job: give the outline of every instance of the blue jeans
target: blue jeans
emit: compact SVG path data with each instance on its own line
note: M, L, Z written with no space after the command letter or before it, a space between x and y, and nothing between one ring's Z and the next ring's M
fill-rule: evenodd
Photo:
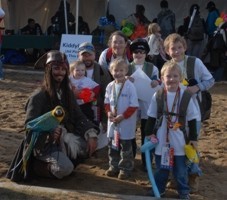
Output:
M186 163L186 157L184 156L174 156L174 161L173 174L177 184L177 188L179 195L185 195L189 194L188 175ZM159 190L160 194L165 192L166 184L167 184L170 172L170 170L160 168L161 164L161 156L157 155L155 155L156 167L156 171L154 175L157 187Z
M201 128L201 121L197 121L196 124L197 132L197 136L199 140Z

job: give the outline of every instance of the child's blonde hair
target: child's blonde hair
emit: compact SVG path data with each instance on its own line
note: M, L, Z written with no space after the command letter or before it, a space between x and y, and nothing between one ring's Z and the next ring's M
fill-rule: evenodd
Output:
M72 74L74 70L75 68L76 70L76 67L83 65L86 69L85 63L84 65L83 61L75 61L71 63L70 66L70 74Z
M171 60L172 61L169 61L165 62L162 68L161 69L161 77L164 77L166 71L169 70L177 70L179 72L180 80L181 81L183 80L183 76L182 71L179 65L175 62Z
M111 62L109 69L111 71L115 68L119 67L119 66L123 67L122 66L126 69L127 72L128 70L128 63L124 60L126 59L121 58L117 58Z
M157 23L151 23L150 25L149 23L148 30L148 35L154 34L158 32L159 32L160 28L159 24Z
M166 52L168 52L170 44L173 43L179 42L183 45L186 50L187 48L187 44L185 38L180 35L176 33L172 33L174 34L171 34L168 36L167 37L164 41L164 47Z

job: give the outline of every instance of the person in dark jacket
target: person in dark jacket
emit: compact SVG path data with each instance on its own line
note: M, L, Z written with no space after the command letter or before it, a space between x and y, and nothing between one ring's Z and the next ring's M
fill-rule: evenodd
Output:
M64 6L64 2L65 1L61 0L60 5L58 10L53 17L51 17L52 30L54 34L62 36L60 35L62 34L66 34L65 17ZM66 10L68 26L68 33L70 34L74 34L75 32L75 19L74 15L70 12L70 5L67 1L66 3Z
M184 35L186 37L187 41L187 46L188 46L187 50L187 54L191 56L195 56L200 58L201 56L202 49L204 37L206 30L205 20L200 16L200 8L198 4L192 4L189 11L189 17L188 15L185 19L184 17L184 24L183 24L185 32Z
M37 23L36 22L34 19L30 18L29 18L27 22L29 23L21 29L21 34L30 35L42 35L43 33L40 25Z
M107 85L111 82L111 77L107 69L98 64L95 60L96 57L95 48L92 43L87 42L83 42L85 43L80 44L78 51L78 60L82 61L85 64L86 68L86 76L90 78L98 84L100 85L100 92L98 96L97 97L97 102L95 114L96 121L102 122L101 123L105 131L107 127L107 117L105 113L104 105L104 101L105 93Z
M34 35L38 36L43 35L43 32L41 26L37 23L36 22L34 19L30 18L29 18L27 22L29 23L20 30L20 31L22 35ZM31 61L36 61L40 56L42 52L40 49L32 48L34 49L25 49L25 53L30 57L31 57Z
M206 20L206 31L209 38L211 38L212 37L214 32L216 29L215 23L216 19L220 16L220 12L219 11L216 7L215 3L213 1L209 1L207 4L206 9L208 10L208 14Z
M175 13L171 10L169 9L169 5L167 0L162 0L160 3L161 11L158 13L157 18L157 22L161 28L161 34L163 39L165 39L169 34L174 33L175 33L175 20L176 22Z

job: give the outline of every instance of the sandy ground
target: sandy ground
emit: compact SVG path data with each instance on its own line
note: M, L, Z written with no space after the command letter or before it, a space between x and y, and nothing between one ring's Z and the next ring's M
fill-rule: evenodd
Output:
M10 70L9 65L6 69L6 79L0 82L0 141L0 199L61 199L65 198L70 199L124 199L118 194L132 195L137 199L141 196L145 195L150 186L147 174L141 170L140 154L138 149L138 154L135 161L135 169L133 173L133 177L126 181L122 181L115 178L105 177L104 172L108 167L107 148L100 149L93 157L77 167L71 176L61 180L54 180L38 178L28 183L23 188L18 184L12 184L8 179L4 178L13 156L23 137L24 133L18 133L23 129L25 112L24 107L27 99L33 90L40 85L43 76L41 72L31 74L27 73L18 73L18 71L25 70L33 70L32 68L26 67L12 67L15 71ZM191 195L191 199L227 199L227 193L226 189L227 181L227 111L227 83L217 83L211 90L213 98L212 114L210 119L204 123L199 142L199 149L201 153L201 167L204 174L200 177L199 192ZM167 189L167 198L176 198L177 195L175 190ZM59 192L62 190L55 190L51 192L51 188L67 190L69 192ZM42 187L34 190L33 185ZM139 130L138 132L138 146L139 144Z

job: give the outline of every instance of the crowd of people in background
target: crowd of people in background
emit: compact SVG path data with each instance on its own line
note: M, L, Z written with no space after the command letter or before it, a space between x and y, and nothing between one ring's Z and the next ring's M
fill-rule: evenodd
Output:
M50 131L45 131L33 153L34 161L37 165L32 165L33 171L38 175L60 179L69 175L78 163L78 157L91 156L97 145L97 139L100 129L107 131L109 167L104 175L121 179L127 179L133 176L134 162L137 147L136 140L136 121L140 120L141 145L147 137L152 141L159 141L152 154L151 159L155 158L156 169L155 178L160 195L164 197L171 170L177 186L177 190L180 199L189 199L190 192L198 192L198 175L189 176L184 148L184 144L191 144L196 151L201 128L202 118L200 103L202 92L208 90L213 86L215 81L226 80L227 62L227 12L220 13L211 0L207 5L208 15L206 21L200 17L200 8L197 3L191 6L188 15L184 20L182 26L177 30L175 26L175 14L169 9L168 0L162 0L160 4L161 10L156 19L150 21L144 15L145 9L143 5L136 5L136 11L125 20L122 28L115 26L115 18L111 14L105 19L101 19L101 23L113 26L103 30L111 30L108 34L108 43L97 59L94 45L89 42L81 43L78 50L78 61L71 63L70 68L65 54L58 51L51 51L46 54L44 82L40 90L33 94L26 105L26 123L50 111L59 104L66 110L67 118L61 125L52 130L53 136ZM150 80L149 87L154 89L154 94L149 101L141 99L135 85L138 72ZM184 93L188 93L190 97L187 105L185 122L189 132L186 135L179 122L180 106ZM37 34L38 25L30 18L26 27L20 30L25 34ZM55 25L56 20L61 19L59 10L53 18L51 32L65 28L64 24ZM7 176L13 180L18 178L12 171L18 168L18 161L14 160ZM215 42L214 38L219 32L222 37L222 45L214 48ZM69 136L73 138L71 134L79 136L78 142L73 144L66 140ZM91 33L87 24L81 16L80 21L83 25L85 34ZM163 119L159 119L159 106L158 97L163 103L162 110ZM174 159L174 165L165 163L162 158L168 154L167 159ZM146 171L146 161L143 153L141 159L142 170ZM206 36L208 36L208 42L204 53L201 47ZM31 140L30 135L34 133L30 130L27 135L24 145ZM210 57L209 64L205 63L205 58L209 52ZM76 156L72 157L72 148L77 149ZM169 151L174 149L173 156L169 155ZM158 96L158 91L162 91L162 97ZM65 142L66 147L62 145L61 141ZM151 191L149 195L155 196ZM72 23L75 20L72 15ZM66 31L60 30L60 34Z
M147 38L149 44L151 48L146 59L152 61L160 70L163 63L167 60L166 55L163 50L163 40L170 34L176 32L185 37L187 44L187 54L201 58L206 64L209 69L214 75L216 81L226 79L227 71L222 69L226 59L225 49L219 48L219 52L222 51L219 59L215 59L218 51L210 51L210 45L209 41L213 38L216 30L220 29L225 31L225 34L222 32L225 44L226 42L226 34L225 24L220 25L214 22L221 17L225 19L226 11L220 12L216 7L215 2L209 1L206 6L208 13L206 19L203 19L200 15L200 6L197 4L192 4L188 12L188 16L183 19L182 23L183 24L176 28L176 14L169 8L169 4L167 0L162 0L160 3L160 11L154 19L148 19L145 15L145 7L139 3L135 7L135 12L123 19L120 25L117 24L114 15L107 13L106 17L100 17L97 27L92 32L89 26L82 16L79 16L78 21L78 34L92 35L94 43L99 49L96 53L96 60L98 60L101 51L109 45L110 34L117 30L121 30L126 37L131 41L137 38ZM30 18L28 20L28 24L19 30L19 34L40 35L46 33L49 35L56 35L60 36L67 31L66 30L64 12L64 1L60 1L59 7L55 14L51 18L51 24L45 32L41 27L34 19ZM66 5L68 32L70 34L75 34L75 25L76 27L75 17L70 10L70 5L66 0ZM45 52L35 49L27 49L26 54L32 54L32 61L36 60Z

